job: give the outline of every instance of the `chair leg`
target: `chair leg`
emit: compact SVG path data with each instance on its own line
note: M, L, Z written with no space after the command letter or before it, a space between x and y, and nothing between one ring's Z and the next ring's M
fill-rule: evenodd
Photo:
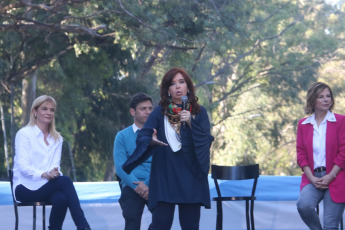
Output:
M33 209L33 230L36 230L36 207L34 204Z
M42 219L43 223L43 230L45 230L45 205L43 205L42 210L42 218L43 220Z
M222 221L223 217L222 206L222 201L217 200L217 215L216 226L216 230L222 230L222 223L223 225Z
M250 230L249 213L249 200L246 200L246 218L247 230Z
M18 230L18 220L19 222L18 213L17 207L18 206L14 205L15 215L16 220L15 221L15 230Z
M255 230L254 217L254 200L251 200L251 205L250 210L251 208L250 212L251 222L251 229L254 230Z

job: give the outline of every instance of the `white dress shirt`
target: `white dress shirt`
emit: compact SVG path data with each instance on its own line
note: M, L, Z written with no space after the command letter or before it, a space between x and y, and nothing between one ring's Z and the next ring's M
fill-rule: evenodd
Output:
M326 167L326 139L327 121L333 122L337 121L333 113L329 111L328 111L324 119L320 124L318 127L317 123L315 119L315 114L311 115L301 124L305 124L309 123L313 125L313 151L314 169L315 169L322 166Z
M132 129L133 127L133 132L136 133L138 131L140 131L139 127L134 123L133 122Z
M15 142L15 152L13 174L13 190L15 191L16 187L21 184L31 190L37 190L49 181L41 176L44 172L48 172L55 167L59 167L60 172L60 165L62 146L63 140L61 136L58 141L54 141L53 137L50 134L47 138L49 145L46 144L44 140L44 135L42 131L36 126L27 126L19 130L16 135ZM61 171L59 175L62 175Z

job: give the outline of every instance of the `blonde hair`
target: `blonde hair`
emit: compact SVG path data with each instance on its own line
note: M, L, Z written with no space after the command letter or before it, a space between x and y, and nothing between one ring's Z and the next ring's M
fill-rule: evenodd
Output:
M331 112L334 107L335 103L332 91L330 87L326 84L321 82L314 82L310 87L307 92L307 95L305 109L304 109L306 114L309 115L314 113L315 111L315 106L318 94L322 92L324 89L328 88L330 92L331 98L332 103L329 109Z
M35 116L35 112L43 103L47 102L51 102L55 107L55 109L57 105L55 100L53 97L45 95L44 95L37 97L34 101L31 108L30 119L29 124L28 122L27 126L34 126L37 124L37 120ZM51 136L53 137L54 141L58 141L60 138L60 134L56 131L55 126L55 115L51 122L48 126L48 130Z

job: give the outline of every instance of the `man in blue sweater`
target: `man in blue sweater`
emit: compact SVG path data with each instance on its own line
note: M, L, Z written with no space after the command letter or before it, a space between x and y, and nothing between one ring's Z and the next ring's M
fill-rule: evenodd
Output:
M148 199L149 190L148 186L151 166L151 157L137 167L129 174L123 171L122 166L127 159L132 154L136 147L137 132L142 128L153 109L152 99L149 95L142 93L137 93L130 99L130 112L134 119L134 124L117 133L114 143L114 148L113 152L115 164L116 174L121 180L120 184L122 188L121 191L121 196L119 200L125 222L125 230L140 230L141 221L143 210Z

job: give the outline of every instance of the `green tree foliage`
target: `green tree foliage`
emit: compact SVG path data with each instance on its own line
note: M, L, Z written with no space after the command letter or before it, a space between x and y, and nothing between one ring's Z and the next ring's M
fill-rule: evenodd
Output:
M195 83L200 101L209 111L216 140L213 146L212 162L220 164L243 164L260 162L263 174L274 174L289 175L299 173L295 161L295 135L297 120L303 116L304 92L310 83L319 79L319 73L327 73L327 67L340 64L344 52L341 48L344 23L344 5L330 6L321 1L294 1L276 0L244 1L202 0L188 1L176 0L172 1L162 0L144 1L140 0L114 1L95 0L77 1L21 1L5 0L0 3L0 72L1 79L0 98L9 113L9 89L14 83L16 131L20 126L20 107L21 79L28 78L36 71L38 78L37 95L50 94L58 100L57 126L67 142L71 143L75 159L78 180L107 180L111 177L113 164L112 151L115 133L133 122L128 111L129 96L139 91L150 93L158 103L159 83L164 73L173 66L185 67ZM340 93L343 82L329 79L335 87L335 91ZM64 152L64 169L70 170L69 162L65 160L69 156Z

